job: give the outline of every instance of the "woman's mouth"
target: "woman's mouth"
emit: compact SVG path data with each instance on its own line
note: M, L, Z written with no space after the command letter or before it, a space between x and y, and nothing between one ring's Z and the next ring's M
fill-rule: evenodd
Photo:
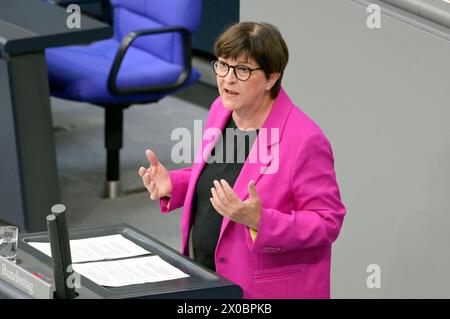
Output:
M226 89L224 89L224 93L225 91L226 95L231 96L237 96L238 94L237 92L232 90Z

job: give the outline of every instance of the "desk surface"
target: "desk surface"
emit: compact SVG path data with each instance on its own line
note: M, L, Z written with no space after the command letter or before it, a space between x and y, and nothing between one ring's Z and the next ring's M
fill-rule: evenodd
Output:
M67 13L64 8L49 4L41 0L0 0L0 51L12 55L38 51L51 47L55 47L90 42L111 37L113 33L111 26L81 14L81 28L70 29L67 25L67 19L71 13Z

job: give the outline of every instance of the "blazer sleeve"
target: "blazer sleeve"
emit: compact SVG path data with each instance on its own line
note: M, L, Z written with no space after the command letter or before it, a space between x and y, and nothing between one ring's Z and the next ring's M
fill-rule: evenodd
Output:
M346 210L341 200L339 188L336 180L332 150L329 142L323 134L315 132L297 150L291 172L291 192L296 209L289 212L281 212L277 209L266 207L262 208L258 232L256 238L252 239L250 229L247 233L247 243L251 252L270 253L295 250L330 244L336 240L340 231Z
M184 168L182 169L169 171L169 175L172 183L172 191L170 196L160 198L160 212L165 214L182 206L184 202L186 195L192 168L190 167L188 168Z

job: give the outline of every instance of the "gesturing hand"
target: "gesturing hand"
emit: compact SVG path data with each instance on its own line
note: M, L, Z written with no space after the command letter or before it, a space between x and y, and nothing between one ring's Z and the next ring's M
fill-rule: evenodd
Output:
M153 200L158 199L165 196L169 196L172 191L172 183L169 175L166 169L159 161L155 154L150 150L146 150L146 155L148 160L150 164L149 168L140 167L139 171L139 175L142 179L144 185L148 191L150 195L150 199Z
M261 213L261 201L256 191L254 182L250 181L248 185L249 198L244 201L241 200L233 190L229 184L222 178L219 183L216 179L214 182L215 187L211 188L212 198L209 199L217 212L235 222L243 224L255 230L258 230Z

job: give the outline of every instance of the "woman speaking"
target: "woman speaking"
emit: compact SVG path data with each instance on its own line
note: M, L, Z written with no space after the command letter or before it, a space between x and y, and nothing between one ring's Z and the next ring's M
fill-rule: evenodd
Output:
M341 198L334 170L334 160L330 143L318 125L292 103L280 84L288 61L288 49L278 29L269 23L242 22L231 26L217 39L214 49L217 60L212 62L220 96L214 101L208 114L200 150L191 168L167 171L151 150L145 151L151 166L139 168L139 173L152 200L160 200L161 212L166 213L182 206L182 253L239 285L244 290L244 298L330 298L331 245L338 237L346 210Z

